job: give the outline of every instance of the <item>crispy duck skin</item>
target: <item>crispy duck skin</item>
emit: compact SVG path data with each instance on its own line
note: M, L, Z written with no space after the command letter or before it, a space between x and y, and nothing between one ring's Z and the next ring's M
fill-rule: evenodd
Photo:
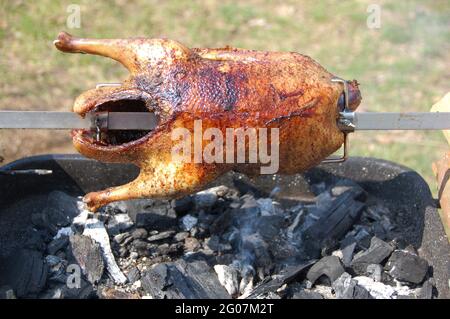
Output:
M139 176L128 184L87 194L84 199L88 207L93 211L110 202L135 198L175 198L200 190L217 177L231 170L252 174L258 173L262 163L188 163L172 160L172 148L178 141L172 141L172 131L177 128L186 128L193 133L195 120L202 120L203 133L207 128L218 128L225 135L225 128L279 128L279 173L284 174L298 173L318 164L342 145L344 136L337 126L338 112L343 106L343 84L330 81L334 76L311 58L297 53L255 51L228 47L219 49L197 48L190 49L173 40L137 38L127 39L88 39L76 38L62 31L55 42L55 46L63 52L96 54L117 60L129 70L130 76L118 87L105 87L89 90L76 99L73 110L81 115L99 110L136 111L139 103L147 111L154 112L160 116L160 122L156 129L136 139L122 139L120 143L99 143L94 141L88 132L77 130L72 132L74 146L79 152L88 157L107 162L133 163L141 168ZM357 81L349 81L349 107L355 110L361 100ZM110 133L115 140L120 137ZM208 141L203 141L204 148Z

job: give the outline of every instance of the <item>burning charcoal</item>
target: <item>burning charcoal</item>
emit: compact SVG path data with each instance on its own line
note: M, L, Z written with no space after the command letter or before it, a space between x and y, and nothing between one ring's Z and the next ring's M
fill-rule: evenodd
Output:
M106 226L108 233L112 236L125 232L133 226L133 222L128 215L129 214L116 214L111 217Z
M138 228L131 232L131 236L135 239L145 239L148 235L148 233L146 229L142 228Z
M129 283L133 284L135 282L141 278L141 275L139 269L136 267L132 267L128 272L126 275Z
M138 254L140 256L148 256L149 251L148 243L142 240L138 239L133 241L132 246Z
M127 212L130 217L137 227L151 228L160 231L176 226L177 222L177 214L168 201L154 201L147 199L140 199L136 200L131 200L127 201Z
M104 269L104 265L102 256L100 248L100 245L90 238L86 236L78 235L74 235L69 238L70 242L70 246L73 257L82 270L87 279L90 283L95 284L99 281L103 274Z
M395 250L392 254L385 266L390 275L398 280L412 283L417 284L421 283L424 279L427 273L429 267L428 262L424 259L416 255L406 251L402 250Z
M108 287L104 288L99 291L99 295L100 299L140 299L138 294L137 293L133 293L122 291L113 288L109 288Z
M353 278L357 283L359 285L366 289L373 298L378 299L393 299L396 293L395 288L391 286L383 284L384 283L378 282L374 282L372 278L367 277L363 276L358 276Z
M356 241L359 248L364 249L364 250L369 248L370 246L371 240L373 236L368 231L366 228L362 227L359 227L354 237Z
M31 223L39 229L48 230L51 234L52 235L56 235L58 231L58 228L50 222L47 214L40 212L42 213L33 213L31 216Z
M267 274L269 273L269 269L273 264L271 256L270 256L268 248L269 248L268 244L265 242L259 234L253 234L242 237L242 249L250 253L255 259L254 264L256 268L262 268L264 273Z
M304 290L299 290L292 294L291 298L294 299L324 299L324 298L320 293L312 291Z
M338 257L334 256L326 256L321 259L315 264L311 267L306 276L313 285L320 277L325 276L330 280L330 284L336 280L340 276L345 272Z
M226 290L220 283L216 275L206 262L200 261L187 262L182 259L172 263L164 263L155 265L142 276L142 286L145 292L155 299L169 298L170 299L185 299L212 298L229 299L230 297Z
M54 282L62 283L66 283L67 279L66 269L67 265L67 261L57 256L51 255L47 255L45 258L47 264L49 268L49 276L48 280Z
M319 205L320 215L319 219L306 229L302 234L305 252L306 255L311 258L317 258L320 254L321 250L326 247L331 243L342 238L353 225L356 220L358 219L363 208L364 204L356 200L361 197L364 191L360 188L351 188L334 199L322 201L318 198L318 204L322 205L322 211ZM328 193L323 193L319 196L324 196Z
M337 299L366 299L370 298L369 292L363 287L358 285L356 281L352 279L348 273L344 272L341 276L332 283L332 287L334 291L335 295Z
M345 267L350 267L353 256L355 250L356 244L356 242L353 242L353 243L346 245L342 248L341 247L342 257L342 262Z
M69 226L74 218L80 213L77 202L78 202L77 198L70 196L63 192L59 191L52 191L48 196L47 201L47 205L42 212L47 215L50 222L54 225L58 227L62 227Z
M42 253L34 250L22 249L5 260L2 260L2 266L6 271L1 274L6 280L5 284L9 285L13 289L16 296L20 298L25 297L35 297L44 287L46 283L48 271L48 267L43 257Z
M226 210L216 218L214 222L210 225L210 230L211 234L213 234L222 235L233 223L234 217L238 212L237 208L232 210Z
M237 296L239 290L238 275L238 271L233 267L225 265L216 265L215 264L214 269L218 277L218 279L221 284L227 291L229 295L233 296Z
M284 222L284 218L281 216L271 215L273 216L262 216L257 219L254 227L262 237L265 241L269 242L278 236Z
M168 255L170 247L168 243L164 243L166 244L162 244L157 247L157 251L159 255L164 256Z
M185 239L185 242L184 247L187 252L193 252L198 250L201 246L199 242L196 238L190 237L189 237Z
M59 250L63 249L68 246L69 241L69 237L67 236L62 236L60 237L55 239L50 242L47 247L47 253L51 255L55 255Z
M130 253L128 249L125 247L120 247L118 252L120 257L122 258L126 258ZM137 256L138 258L138 255Z
M114 236L114 242L116 242L118 244L122 244L125 240L131 236L130 233L126 232L124 233L122 233Z
M184 216L181 219L181 228L186 231L190 231L195 225L197 225L198 220L197 218L189 214Z
M167 230L169 231L164 231L157 234L151 236L146 239L150 242L154 242L163 240L167 239L171 237L175 234L175 231L171 230Z
M304 285L298 282L293 282L295 283L290 284L287 291L287 297L293 299L322 299L324 298L320 293L306 289L305 289Z
M308 267L312 265L315 261L306 261L305 263L294 266L288 266L284 269L280 271L276 277L273 277L268 280L263 282L256 287L247 297L253 299L264 295L271 291L273 292L278 290L282 286L291 282L301 276Z
M369 264L381 264L384 260L388 258L394 250L394 247L387 243L376 237L373 237L370 246L368 250L357 253L354 257L352 261L351 265L354 271L358 274L364 274Z
M432 299L433 297L434 284L432 279L428 279L430 280L425 281L423 285L420 289L418 296L419 299Z
M182 216L190 212L194 207L194 202L191 196L186 196L179 199L172 200L171 205L172 207L175 211L178 216Z
M366 270L366 274L375 281L380 282L382 278L383 267L381 265L377 264L368 264Z
M218 197L217 193L216 192L217 188L216 187L214 188L208 189L197 193L193 196L194 198L195 205L197 209L208 209L214 206L217 201Z
M123 284L126 282L126 278L121 271L116 262L112 253L108 234L102 222L94 218L87 221L83 234L93 239L100 245L103 258L105 262L107 271L110 276L116 283Z
M180 242L183 241L190 235L189 232L180 232L176 233L174 237L173 236L173 240L176 242Z

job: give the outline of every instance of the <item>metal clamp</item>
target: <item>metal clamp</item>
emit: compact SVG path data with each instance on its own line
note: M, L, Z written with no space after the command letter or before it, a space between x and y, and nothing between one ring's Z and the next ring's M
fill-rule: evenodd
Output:
M337 163L345 162L348 158L349 148L348 132L349 133L353 132L355 128L354 121L354 114L349 108L349 101L348 84L346 80L336 77L331 80L333 82L338 82L343 84L344 101L345 101L344 107L343 111L339 113L339 117L337 121L337 125L344 135L343 151L343 155L340 157L329 157L325 159L321 162L322 164Z
M101 136L102 132L106 132L108 129L109 116L109 112L105 111L103 112L98 112L93 115L91 119L91 129L95 131L95 140L98 142L102 141L101 140Z

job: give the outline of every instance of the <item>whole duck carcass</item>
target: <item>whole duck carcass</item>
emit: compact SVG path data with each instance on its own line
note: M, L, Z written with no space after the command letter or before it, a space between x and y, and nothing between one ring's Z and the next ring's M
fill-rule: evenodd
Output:
M332 81L334 76L308 56L295 53L257 51L227 47L215 49L203 48L188 48L174 40L137 38L127 39L88 39L76 38L62 31L55 42L56 47L63 52L96 54L117 60L129 70L130 76L118 87L101 87L87 91L77 98L72 110L84 117L88 112L110 111L153 112L159 116L159 123L155 130L147 131L112 131L105 133L100 141L95 140L90 130L76 130L72 132L74 146L82 155L102 161L111 162L132 163L140 167L140 174L136 179L124 185L86 194L84 199L87 205L93 211L110 202L135 198L175 198L200 190L219 176L231 170L249 174L258 174L262 166L268 164L257 157L255 161L236 161L238 147L217 149L213 155L223 157L223 161L208 161L195 159L195 151L205 151L210 145L204 135L200 140L200 146L194 144L195 138L185 140L190 142L188 149L193 151L192 160L174 160L173 151L180 141L174 138L174 132L180 129L195 136L197 123L201 120L201 133L205 134L208 129L215 129L215 138L221 134L225 144L227 129L246 130L251 128L272 130L277 128L277 155L279 168L277 173L284 174L298 173L316 165L343 145L344 135L337 125L338 116L344 105L343 85ZM348 81L348 105L351 110L356 109L361 100L357 81ZM245 138L245 146L250 154L250 136ZM268 133L267 144L273 143L274 136Z

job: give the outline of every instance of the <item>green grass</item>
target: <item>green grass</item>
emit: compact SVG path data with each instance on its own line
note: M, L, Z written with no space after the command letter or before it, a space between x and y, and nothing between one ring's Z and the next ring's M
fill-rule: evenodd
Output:
M374 1L286 1L282 2L249 0L244 2L223 1L127 1L123 0L109 1L11 1L0 2L0 109L68 109L77 95L99 82L117 82L126 77L126 71L114 61L94 56L62 54L53 47L52 41L61 29L82 37L127 37L136 36L159 37L163 36L176 39L192 47L218 47L226 45L255 49L297 51L311 56L332 72L344 78L357 79L361 84L364 111L428 111L433 104L448 91L450 55L450 30L449 26L450 6L448 1L377 1L381 6L381 28L371 30L366 27L367 6ZM370 132L353 134L352 139L351 154L378 157L398 162L417 170L435 188L431 165L448 147L439 132L387 133ZM72 151L69 138L59 133L3 132L0 138L0 154L9 160L28 155L59 150ZM71 30L66 27L67 6L73 3L81 4L81 28Z

